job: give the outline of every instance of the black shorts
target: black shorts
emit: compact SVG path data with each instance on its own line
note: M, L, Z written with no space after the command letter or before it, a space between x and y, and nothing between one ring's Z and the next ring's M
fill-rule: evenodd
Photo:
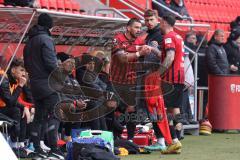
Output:
M164 97L164 101L166 108L181 108L183 99L183 94L184 84L173 84L173 91L163 96Z
M119 98L125 105L129 105L134 106L136 105L136 91L132 90L133 89L137 86L136 85L126 84L113 84L113 89L116 94Z

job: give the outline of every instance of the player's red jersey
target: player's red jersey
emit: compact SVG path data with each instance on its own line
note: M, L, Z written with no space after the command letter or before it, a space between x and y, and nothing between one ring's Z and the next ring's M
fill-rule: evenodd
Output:
M171 83L184 84L185 79L184 76L184 43L182 37L175 32L173 31L172 31L165 35L164 34L163 45L163 49L162 58L162 62L166 57L166 52L170 50L174 50L175 52L175 56L174 60L172 64L169 68L164 74L163 79Z
M136 38L134 41L127 39L127 37L123 33L119 34L114 37L114 44L111 61L110 78L113 83L124 84L136 84L136 71L134 62L137 62L137 59L133 60L130 62L125 62L127 63L120 62L118 58L116 58L116 54L123 54L127 52L127 54L136 54L136 46L143 45L144 45L144 39L141 37ZM122 53L117 52L117 50L118 50L123 50L126 52Z

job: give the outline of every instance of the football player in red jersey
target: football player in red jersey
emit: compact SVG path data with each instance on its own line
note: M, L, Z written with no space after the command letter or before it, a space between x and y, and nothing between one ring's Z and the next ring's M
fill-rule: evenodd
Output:
M145 45L144 38L140 36L141 29L142 25L140 20L136 18L133 18L128 21L126 28L126 32L115 35L114 40L114 44L111 57L110 79L112 83L114 90L126 107L126 111L130 114L135 114L136 108L135 109L136 99L136 90L132 89L136 87L137 83L136 64L138 62L138 58L149 53L149 46ZM131 120L127 123L128 135L128 139L131 140L134 136L135 125L132 124Z
M163 79L167 81L173 85L174 89L171 93L164 95L164 101L169 113L172 115L172 123L170 128L173 140L173 145L169 146L167 150L163 152L167 154L175 152L180 153L182 145L179 140L180 134L182 127L182 122L181 124L182 119L180 113L180 108L182 103L184 83L184 59L183 55L184 51L184 43L182 37L176 33L173 29L176 20L173 16L169 15L164 15L161 20L160 24L160 28L164 35L163 41L162 58L162 63L163 67L160 69L160 73Z

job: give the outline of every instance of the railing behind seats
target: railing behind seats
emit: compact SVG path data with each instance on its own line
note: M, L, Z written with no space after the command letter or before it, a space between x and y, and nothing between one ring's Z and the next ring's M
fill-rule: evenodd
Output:
M152 2L156 4L160 7L168 11L172 14L182 19L183 20L191 20L189 21L193 22L193 18L191 17L183 16L181 15L177 12L176 12L168 7L162 4L155 0L152 0Z

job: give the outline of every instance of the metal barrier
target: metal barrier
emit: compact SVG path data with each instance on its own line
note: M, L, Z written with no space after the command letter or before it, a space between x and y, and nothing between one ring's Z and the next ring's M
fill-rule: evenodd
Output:
M128 17L118 10L114 8L106 8L102 9L96 9L94 13L94 14L96 17L98 13L102 11L112 12L114 15L114 17L116 17L115 14L119 14L118 15L122 17L120 18L130 19Z
M178 17L182 19L191 20L189 21L193 22L193 18L191 17L183 16L181 15L177 12L173 10L162 4L155 0L152 0L152 2L156 4L162 8L168 11Z

